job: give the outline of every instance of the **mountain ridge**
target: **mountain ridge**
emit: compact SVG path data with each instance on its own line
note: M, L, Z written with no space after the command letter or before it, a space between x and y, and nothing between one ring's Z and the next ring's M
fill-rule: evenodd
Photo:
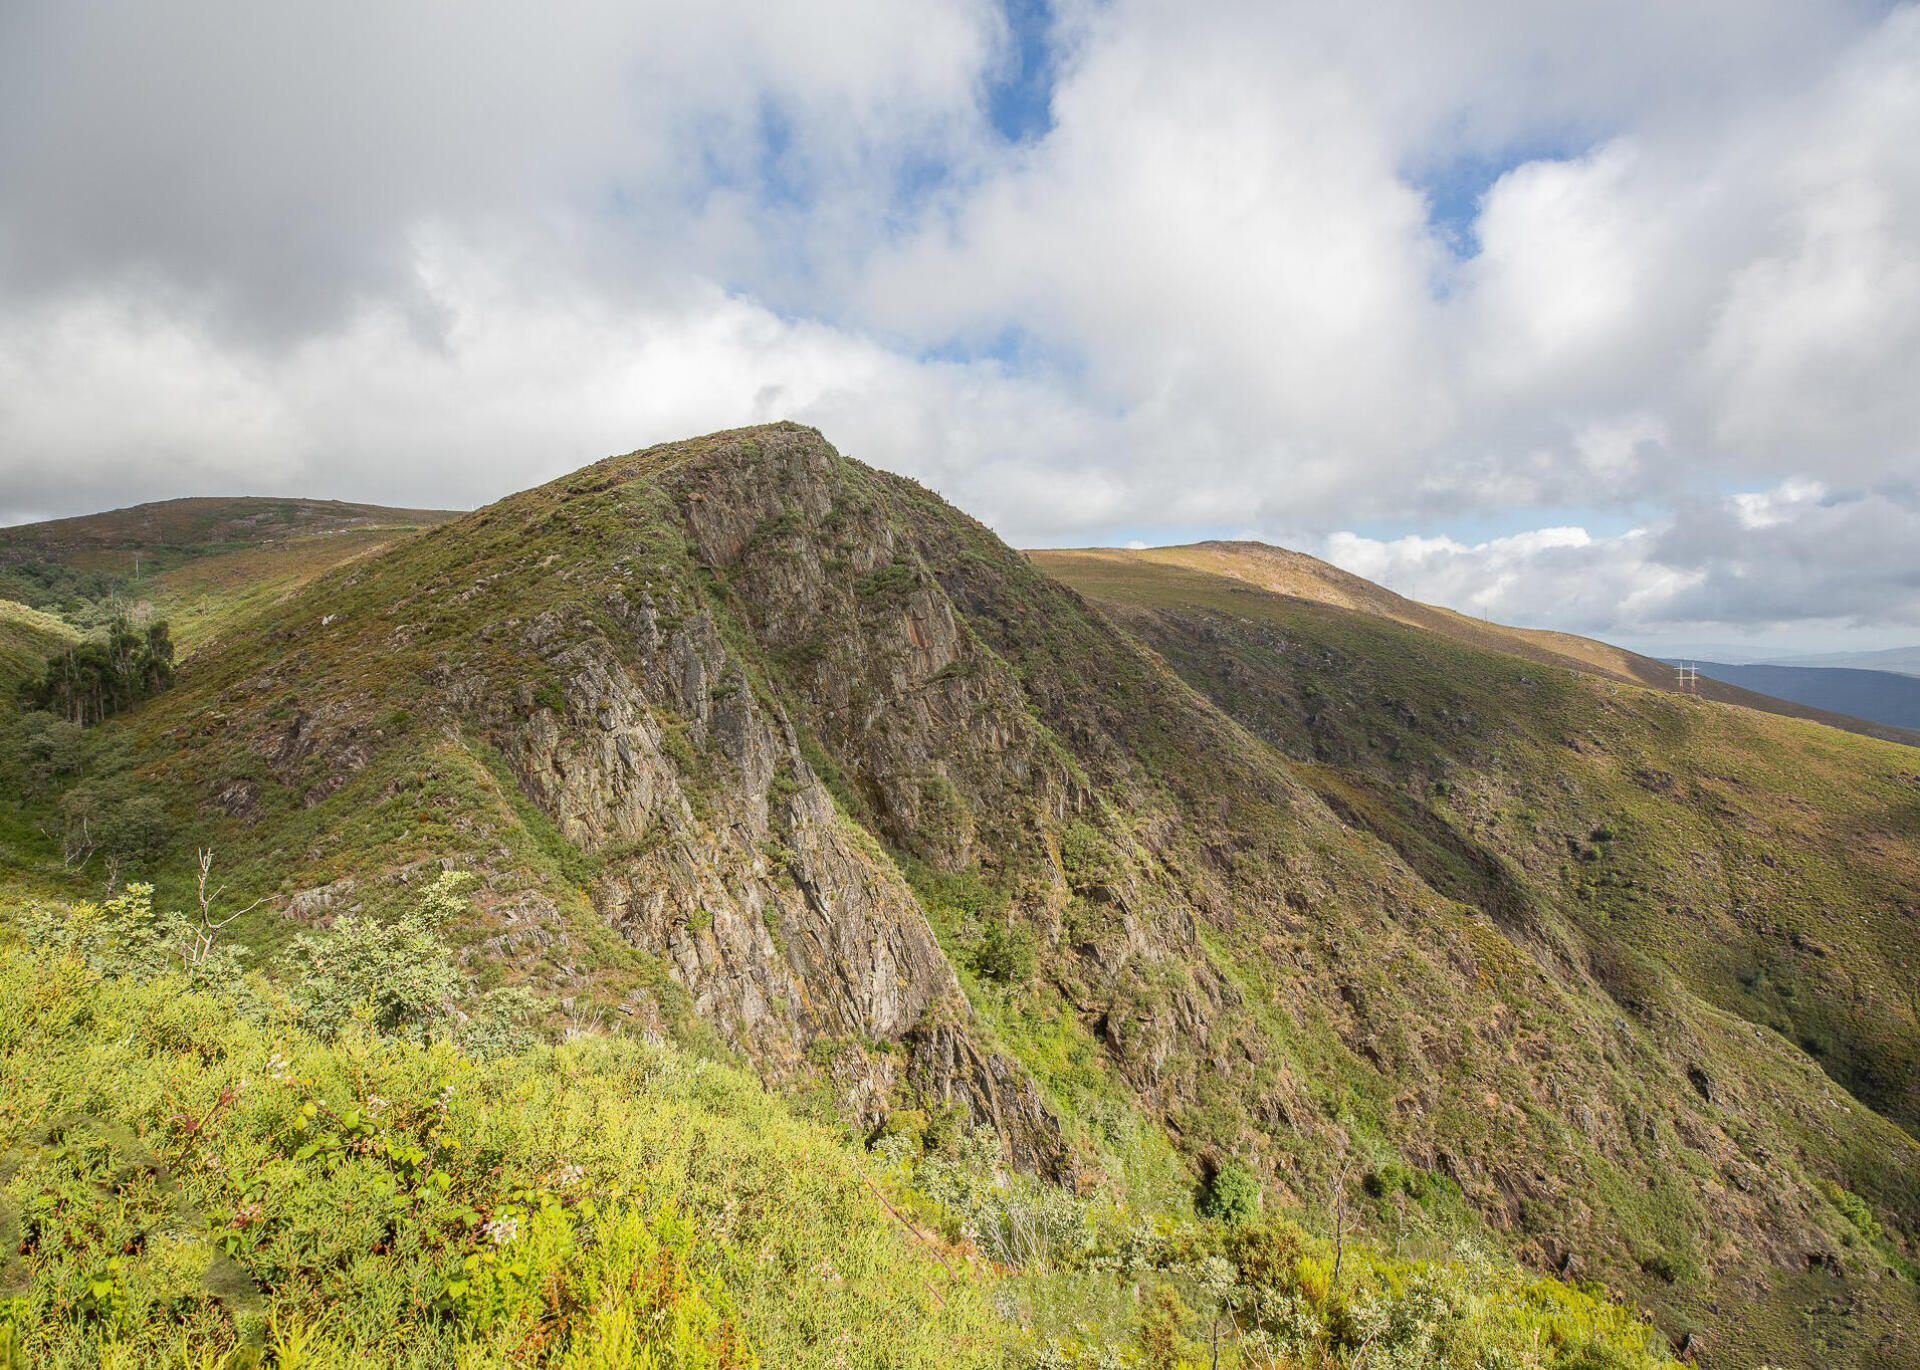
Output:
M1598 1276L1656 1308L1669 1335L1738 1347L1743 1322L1798 1345L1794 1310L1833 1296L1855 1300L1862 1336L1900 1338L1904 1304L1823 1184L1863 1198L1898 1252L1911 1248L1920 1147L1782 1037L1735 1013L1553 892L1563 876L1421 799L1436 780L1459 785L1510 745L1486 710L1420 708L1394 744L1423 777L1413 789L1361 762L1374 748L1334 731L1303 753L1265 712L1238 706L1096 585L1063 583L921 486L841 457L816 431L790 424L732 431L619 456L335 565L224 623L182 667L179 685L100 733L137 757L138 775L262 908L235 926L266 956L299 929L402 906L437 862L476 873L475 912L459 948L471 972L740 1060L786 1088L823 1090L865 1132L904 1114L954 1108L993 1130L1015 1165L1091 1193L1178 1195L1194 1176L1244 1165L1275 1204L1304 1214L1347 1205L1369 1230L1433 1243L1470 1234L1548 1270ZM1610 730L1631 738L1696 705L1583 673L1519 661L1500 680L1577 720L1595 699ZM1608 800L1573 794L1576 889L1614 890ZM1347 1157L1373 1175L1408 1174L1424 1198L1356 1184ZM1321 685L1301 720L1352 714ZM178 866L160 872L161 893L191 894Z
M1356 609L1439 634L1469 646L1499 651L1570 669L1592 672L1656 689L1678 689L1677 677L1672 664L1591 638L1555 630L1516 628L1410 599L1310 555L1257 542L1217 540L1185 545L1139 549L1034 549L1031 553L1044 567L1053 556L1130 558L1219 574L1273 592L1339 608ZM1727 681L1708 678L1691 687L1701 697L1820 722L1852 732L1920 746L1920 730L1777 697Z
M1920 729L1920 677L1895 671L1833 666L1788 665L1768 663L1737 664L1702 660L1688 662L1704 676L1817 708L1829 709L1903 729Z

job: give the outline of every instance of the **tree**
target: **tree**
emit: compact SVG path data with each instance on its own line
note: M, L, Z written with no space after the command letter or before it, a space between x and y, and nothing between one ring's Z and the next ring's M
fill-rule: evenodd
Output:
M42 679L22 683L19 696L29 707L47 710L73 724L85 727L100 721L171 685L174 673L174 650L167 621L156 621L141 632L123 612L108 625L105 639L79 642L49 661Z

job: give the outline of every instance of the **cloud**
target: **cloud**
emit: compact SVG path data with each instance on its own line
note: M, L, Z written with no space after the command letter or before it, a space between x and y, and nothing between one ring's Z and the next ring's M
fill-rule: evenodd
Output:
M1341 8L1295 3L977 0L560 4L534 25L507 4L348 3L300 11L212 0L169 7L25 0L0 14L0 519L238 487L447 504L483 501L602 454L689 432L784 415L816 423L849 451L926 480L1018 542L1036 543L1260 528L1311 543L1342 527L1444 530L1463 518L1647 529L1581 546L1465 543L1417 562L1493 604L1565 566L1565 610L1595 624L1670 612L1773 616L1814 610L1900 615L1902 583L1885 568L1795 585L1757 573L1737 588L1716 572L1816 526L1881 537L1901 527L1920 409L1920 6L1778 0L1547 6L1456 0ZM1690 535L1737 550L1696 562L1676 549ZM1838 493L1799 503L1780 493L1817 479ZM1725 491L1763 492L1744 516Z
M0 386L10 446L39 456L4 472L4 490L15 511L105 507L190 492L308 491L409 505L465 506L484 502L615 452L714 429L792 416L831 432L844 451L948 490L986 474L990 496L974 505L1011 528L1036 507L1058 523L1096 526L1126 502L1120 483L1024 462L984 474L974 455L1031 441L1096 443L1106 424L1098 414L1065 411L1054 393L991 362L918 363L842 330L787 317L713 286L638 312L577 289L531 288L490 250L430 234L415 241L406 307L370 301L334 327L286 347L258 350L168 298L111 292L0 318ZM430 336L416 327L410 310L424 305L438 322Z
M1637 638L1733 631L1761 632L1803 624L1861 629L1909 630L1920 626L1920 571L1912 552L1920 543L1920 489L1910 485L1838 493L1817 482L1795 479L1765 490L1691 503L1657 525L1596 538L1580 527L1546 528L1470 544L1443 537L1368 538L1345 531L1326 538L1319 551L1335 564L1410 596L1504 622Z

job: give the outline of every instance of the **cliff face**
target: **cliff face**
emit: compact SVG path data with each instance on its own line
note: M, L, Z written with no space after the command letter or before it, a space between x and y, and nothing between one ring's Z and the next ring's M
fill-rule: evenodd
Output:
M842 458L813 430L778 424L620 456L467 517L314 584L193 664L178 719L149 727L154 772L200 807L227 848L287 867L286 907L310 919L364 901L434 856L464 863L483 877L473 956L567 1000L666 1023L681 1009L774 1080L829 1084L845 1111L872 1126L892 1109L954 1107L995 1128L1017 1165L1084 1186L1121 1182L1135 1122L1162 1133L1198 1171L1232 1158L1255 1170L1275 1204L1363 1203L1362 1221L1431 1239L1474 1231L1549 1267L1621 1280L1690 1328L1819 1268L1871 1301L1873 1267L1815 1177L1867 1194L1901 1241L1920 1189L1920 1148L1877 1115L1846 1101L1792 1047L1711 1010L1658 965L1577 937L1514 875L1500 904L1477 904L1438 859L1377 840L1368 793L1342 797L1196 693L1136 638L923 488ZM1416 1174L1416 1189L1345 1195L1348 1156L1377 1174ZM994 945L1031 949L986 976L972 966Z
M897 1097L923 1097L995 1127L1021 1167L1066 1180L1073 1170L1056 1122L1023 1068L970 1035L971 1010L911 888L865 830L843 813L802 752L791 710L820 736L860 740L857 765L887 807L891 837L914 831L940 755L959 756L1032 731L1023 714L1007 711L977 734L983 692L958 674L939 679L964 646L952 609L934 587L912 587L877 613L860 610L858 580L894 567L893 531L873 516L837 519L832 576L816 545L820 524L844 514L825 486L840 460L808 433L774 432L756 463L719 463L662 483L687 537L656 562L620 561L523 624L481 628L506 654L443 664L464 722L476 726L567 844L600 861L587 892L597 916L636 946L657 955L719 1037L775 1079L805 1077L824 1061L842 1104L871 1126ZM777 671L780 654L845 626L867 677L841 678L822 665L791 682ZM755 574L740 577L739 599L765 615L744 639L703 576L738 567L753 549ZM753 547L757 533L784 517L796 533L780 558ZM928 853L946 864L966 863L969 841L964 828ZM747 648L729 647L724 623Z

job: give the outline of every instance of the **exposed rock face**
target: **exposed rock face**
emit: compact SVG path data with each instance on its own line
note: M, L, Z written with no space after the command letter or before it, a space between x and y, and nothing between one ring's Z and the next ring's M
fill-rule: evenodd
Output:
M762 702L743 663L730 656L710 611L690 605L677 592L614 587L603 604L611 621L539 619L526 632L560 681L559 698L495 716L495 737L517 778L571 844L612 858L591 893L601 914L636 944L663 955L700 1013L733 1045L777 1078L801 1070L814 1043L887 1043L935 1030L957 1069L910 1070L911 1082L944 1102L958 1101L1002 1134L1014 1163L1052 1176L1069 1164L1057 1125L1022 1068L967 1037L969 1007L911 889L859 829L844 818L812 769L779 705ZM871 1118L883 1113L897 1071L885 1053L860 1051L865 1078L837 1081Z
M754 633L782 667L810 727L831 748L869 801L886 836L936 866L957 870L976 860L981 829L1030 828L1065 811L1070 781L1060 758L1047 755L1017 676L966 627L920 539L897 526L898 514L883 496L852 479L849 465L808 429L784 428L757 432L751 456L693 464L667 475L702 559L725 573Z
M1070 1182L1074 1168L1056 1122L1028 1073L1001 1055L983 1052L962 1029L948 1023L928 1022L909 1035L911 1079L931 1102L966 1104L974 1117L990 1123L1007 1142L1012 1163L1021 1170Z

